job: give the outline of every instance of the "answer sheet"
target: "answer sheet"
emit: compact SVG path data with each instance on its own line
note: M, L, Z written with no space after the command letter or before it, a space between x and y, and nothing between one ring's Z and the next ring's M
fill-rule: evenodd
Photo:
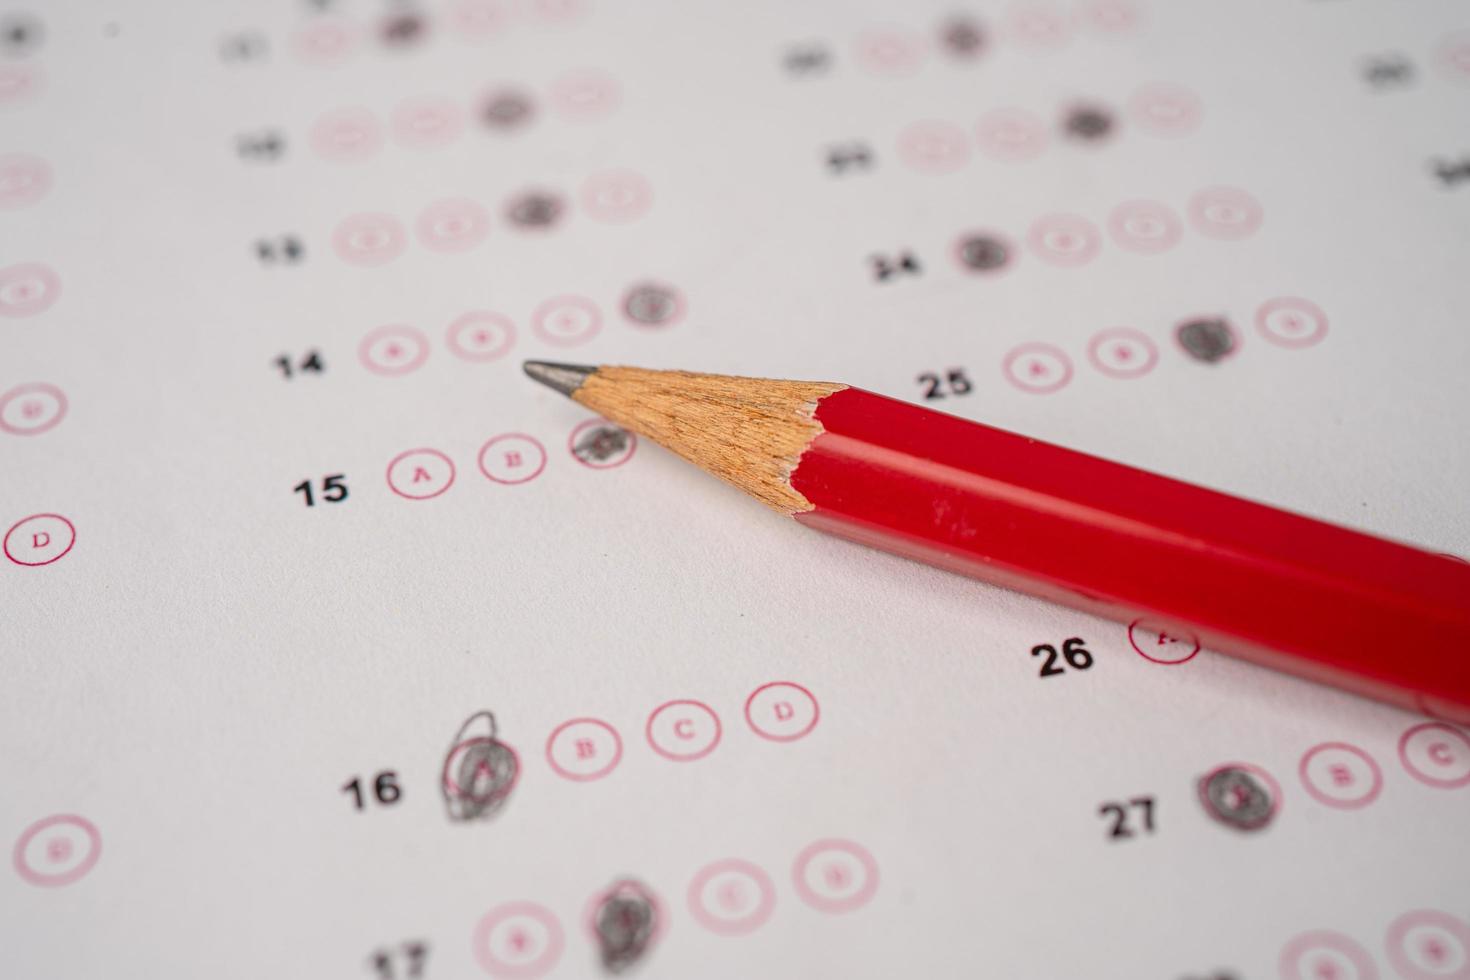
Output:
M7 3L0 7L0 778L0 970L23 978L934 977L1359 980L1470 977L1470 717L1412 715L1209 653L1187 635L1095 618L812 533L523 377L527 357L844 382L1453 555L1469 556L1470 7L1455 0L1061 0L1031 3L710 3L532 0Z

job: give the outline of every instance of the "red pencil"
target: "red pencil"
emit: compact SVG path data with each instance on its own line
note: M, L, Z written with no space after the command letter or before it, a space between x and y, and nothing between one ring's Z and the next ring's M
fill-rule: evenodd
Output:
M646 436L810 527L1123 622L1145 620L1155 631L1196 638L1203 646L1437 717L1470 719L1470 564L843 385L740 378L682 372L526 362L526 373L639 435Z

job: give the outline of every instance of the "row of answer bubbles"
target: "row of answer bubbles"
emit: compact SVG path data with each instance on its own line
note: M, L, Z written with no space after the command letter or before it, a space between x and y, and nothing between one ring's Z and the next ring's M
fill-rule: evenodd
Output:
M384 475L388 486L397 496L410 500L428 500L441 496L454 485L459 470L449 455L435 448L420 447L400 452L389 461ZM476 456L477 467L487 480L500 485L516 485L528 483L542 474L548 462L547 452L540 440L522 432L499 433L484 443ZM567 452L579 463L593 469L609 469L622 465L632 458L637 446L636 436L601 419L588 419L574 428L567 439Z
M557 966L564 952L566 935L560 919L546 906L527 900L500 903L482 916L474 930L472 943L478 963L492 977L541 978ZM666 905L655 890L637 879L624 878L593 894L585 904L581 921L603 967L615 972L649 955L667 928ZM733 857L713 861L696 871L685 890L690 917L703 928L720 936L748 936L767 922L776 908L777 890L772 878L758 863ZM790 875L795 893L808 906L827 915L854 912L868 903L878 891L878 864L869 850L853 840L829 838L812 842L795 855Z
M1028 230L1024 240L1031 253L1048 265L1061 268L1079 268L1093 261L1102 252L1103 234L1095 222L1077 214L1055 213L1036 219ZM1107 218L1106 226L1114 244L1127 251L1147 255L1160 254L1173 248L1183 238L1184 220L1168 205L1152 200L1130 200L1117 205ZM1186 208L1189 224L1198 234L1214 240L1237 241L1253 235L1264 219L1263 207L1251 194L1237 188L1220 186L1202 189L1191 196ZM975 229L960 235L951 250L959 267L968 274L991 278L1014 268L1022 249L1010 235L991 229Z
M1470 922L1437 909L1416 909L1398 916L1386 927L1383 950L1397 975L1408 980L1432 980L1436 978L1462 978L1470 975ZM1373 957L1364 946L1348 935L1330 929L1314 929L1295 936L1285 944L1279 956L1278 967L1281 980L1377 980L1380 974Z
M405 6L367 24L332 15L314 16L294 33L290 44L297 59L307 65L326 67L341 65L370 44L391 55L418 49L434 36L435 21L425 11ZM508 0L456 0L448 6L443 19L458 37L477 42L506 32L519 21L563 24L581 17L588 7L584 0L533 0L527 3L513 3ZM268 47L263 36L250 32L235 32L221 41L221 56L228 62L262 59Z
M1324 312L1311 301L1297 297L1276 297L1258 307L1254 320L1258 333L1275 346L1298 350L1319 343L1326 335L1329 323ZM1119 379L1137 379L1150 373L1160 361L1159 346L1143 331L1127 327L1112 327L1094 333L1087 346L1088 361L1103 375ZM1074 376L1073 361L1062 349L1046 342L1032 341L1017 345L1002 355L1001 372L1013 386L1033 394L1051 394L1067 386ZM1239 351L1242 337L1228 316L1200 315L1179 321L1171 332L1180 351L1195 362L1215 364Z
M540 99L526 88L502 83L467 102L443 96L419 95L400 102L386 115L386 123L372 110L358 106L335 108L318 117L310 128L310 145L323 159L337 163L356 163L372 158L381 148L388 133L396 145L408 149L433 149L449 145L461 137L472 122L490 133L505 134L524 132L540 116ZM569 122L589 122L605 118L621 104L620 86L610 74L590 68L566 73L551 83L543 99L558 117Z
M414 230L421 245L440 254L466 252L481 244L489 233L491 221L490 209L470 198L446 198L427 205L415 219ZM364 267L381 266L401 256L409 239L404 222L392 214L368 211L346 217L338 223L331 238L337 254L349 264ZM594 175L583 184L579 197L587 216L606 224L622 224L641 218L652 205L652 191L647 181L634 171L620 170ZM559 226L570 211L567 197L557 191L537 188L517 192L503 202L500 214L507 225L519 231L545 232Z
M933 49L955 64L980 63L1001 41L1032 50L1053 50L1071 40L1079 32L1105 37L1123 35L1136 29L1142 21L1141 7L1129 0L1086 0L1073 6L1041 2L1014 3L996 23L969 15L953 15L941 21L928 33L896 25L873 26L860 32L850 44L857 65L875 76L903 77L919 70ZM787 74L802 78L826 73L838 60L829 44L821 41L805 41L785 46L778 61Z
M1052 127L1038 114L1015 106L989 111L974 124L973 136L963 127L944 120L923 120L910 124L896 137L897 156L912 170L930 174L958 173L970 162L972 137L982 156L1004 163L1019 163L1038 159L1051 143L1052 130L1067 143L1097 147L1116 137L1122 124L1122 114L1096 100L1078 100L1059 107ZM1128 116L1141 132L1157 136L1182 136L1196 129L1201 113L1199 98L1182 86L1156 82L1138 89L1128 101Z
M422 330L406 324L389 324L372 329L358 343L358 357L363 366L377 374L390 377L406 375L420 368L430 355L430 340ZM602 314L596 303L585 297L568 294L547 299L531 314L531 329L538 339L555 347L573 347L589 341L601 330ZM452 320L446 331L446 345L460 359L473 362L489 362L501 358L515 346L517 335L515 324L507 315L492 311L470 311ZM646 328L664 328L678 322L685 313L683 293L665 283L641 282L626 290L618 306L628 324Z

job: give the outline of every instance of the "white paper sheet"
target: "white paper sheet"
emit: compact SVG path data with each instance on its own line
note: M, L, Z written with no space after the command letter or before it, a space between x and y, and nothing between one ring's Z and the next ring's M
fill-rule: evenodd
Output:
M659 926L627 971L637 977L1462 977L1470 975L1470 736L1457 729L1202 652L1160 638L806 532L647 444L577 460L586 413L519 375L525 357L846 381L934 407L1447 552L1468 554L1470 10L1454 0L997 4L716 4L477 0L413 7L354 2L6 4L0 22L0 521L9 560L0 562L0 842L13 850L0 890L4 974L21 978L599 976L593 900L625 878L645 889ZM1199 781L1236 762L1271 800L1267 827L1241 831L1209 817ZM1213 364L1186 353L1175 330L1189 319L1228 322L1235 349ZM958 243L982 231L1009 245L1002 272L966 270ZM1043 678L1033 648L1075 638L1092 663Z

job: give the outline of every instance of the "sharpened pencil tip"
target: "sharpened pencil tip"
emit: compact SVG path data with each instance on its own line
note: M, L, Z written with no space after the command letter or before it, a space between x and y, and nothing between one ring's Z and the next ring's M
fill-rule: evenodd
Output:
M523 368L525 374L537 381L570 397L597 368L592 366L540 361L524 361Z

